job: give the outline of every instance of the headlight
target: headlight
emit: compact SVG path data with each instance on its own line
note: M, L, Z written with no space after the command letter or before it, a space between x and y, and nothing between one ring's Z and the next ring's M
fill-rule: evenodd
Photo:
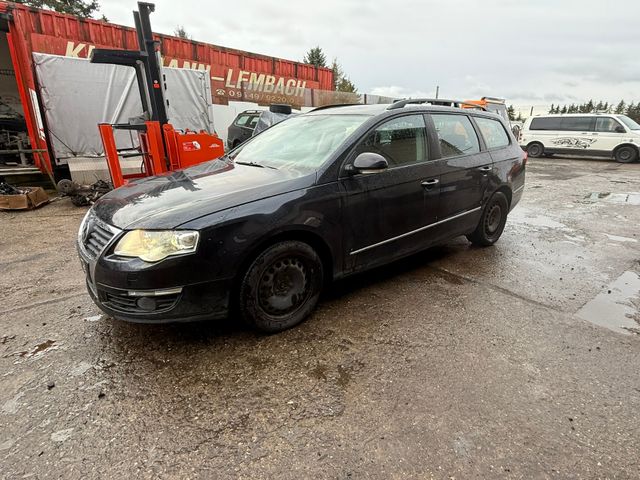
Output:
M199 238L199 233L196 231L156 231L134 230L125 234L123 238L117 243L114 252L117 256L136 257L148 262L156 262L173 255L177 255L195 252Z

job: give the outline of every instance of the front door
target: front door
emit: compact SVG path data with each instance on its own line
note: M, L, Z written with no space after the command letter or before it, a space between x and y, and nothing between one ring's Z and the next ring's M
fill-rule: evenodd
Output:
M372 174L343 175L340 180L341 187L345 193L344 223L343 227L347 269L358 269L385 263L392 259L423 249L428 243L428 226L436 221L439 192L440 194L439 177L436 164L429 160L428 147L424 117L419 114L396 117L377 126L360 142L348 162L352 162L359 153L374 152L383 156L389 165L386 170Z
M610 154L615 148L617 146L624 142L624 141L628 135L625 128L615 119L611 117L596 117L595 130L592 134L593 140L590 149L602 155L605 154Z

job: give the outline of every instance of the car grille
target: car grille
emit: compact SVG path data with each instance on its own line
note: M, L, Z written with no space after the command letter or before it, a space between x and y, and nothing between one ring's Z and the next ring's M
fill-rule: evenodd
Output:
M103 304L107 307L120 312L137 314L160 313L169 310L174 307L178 300L180 293L152 297L155 302L155 309L151 310L151 311L139 308L136 301L141 297L136 297L128 296L125 291L121 294L115 294L111 292L103 292Z
M85 229L82 233L82 244L87 255L91 259L97 258L114 237L118 230L105 224L97 219L92 213L87 218L83 227Z

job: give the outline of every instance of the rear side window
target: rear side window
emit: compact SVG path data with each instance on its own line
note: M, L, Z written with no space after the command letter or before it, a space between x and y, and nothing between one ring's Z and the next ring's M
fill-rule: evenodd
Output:
M546 118L534 118L529 126L529 130L560 130L562 117L548 117Z
M243 126L247 124L248 121L251 117L248 115L242 115L238 117L235 123L235 124L239 126Z
M439 140L442 158L477 153L480 151L478 137L468 117L463 115L447 114L432 114L433 120Z
M384 123L367 135L359 148L359 153L366 152L378 153L386 158L391 168L421 162L427 160L426 147L426 131L423 115L410 115L393 119Z
M596 132L603 132L616 133L616 128L622 126L617 121L612 118L608 117L600 117L596 119Z
M569 131L593 131L593 123L594 117L565 117L561 119L561 126L560 130Z
M510 142L508 135L500 121L479 117L474 117L477 124L485 141L487 148L490 149L500 148L508 146Z

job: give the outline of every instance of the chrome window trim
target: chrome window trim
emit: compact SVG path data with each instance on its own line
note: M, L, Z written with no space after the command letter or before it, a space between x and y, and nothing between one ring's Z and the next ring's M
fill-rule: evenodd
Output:
M428 229L444 223L458 218L475 212L481 209L483 207L479 206L471 210L465 211L439 221L433 223L391 238L382 241L350 252L350 255L354 255L403 238Z

